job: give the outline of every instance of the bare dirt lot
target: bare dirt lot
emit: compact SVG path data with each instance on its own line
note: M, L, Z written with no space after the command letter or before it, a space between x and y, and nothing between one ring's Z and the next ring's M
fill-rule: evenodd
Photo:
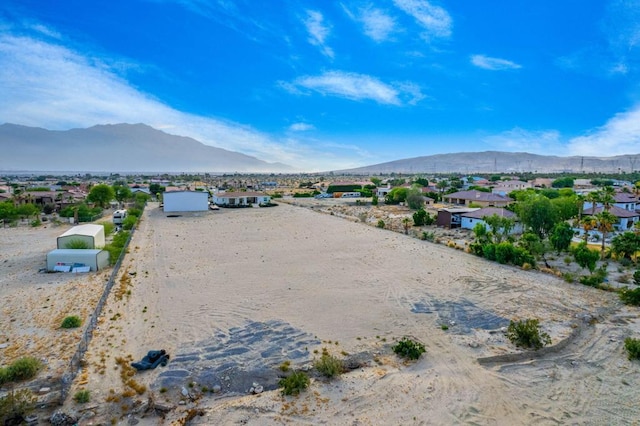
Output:
M169 216L151 205L133 239L122 272L121 288L113 291L85 359L86 366L73 388L91 391L91 403L83 405L68 400L63 408L82 417L81 424L122 423L137 420L144 424L463 424L633 424L640 416L638 363L627 360L623 347L625 336L640 336L638 309L621 306L614 294L562 281L552 275L501 266L450 248L303 208L283 204L274 208L233 209ZM87 291L87 300L78 300L68 288L80 289L81 283L61 275L23 276L1 281L4 336L11 342L30 326L21 299L39 296L37 277L55 277L51 294L73 306L92 303L93 291ZM288 360L293 368L308 369L323 347L358 367L331 382L314 376L310 388L297 397L285 397L276 389L282 363ZM519 352L500 331L511 319L538 318L558 348L535 356L487 358ZM42 231L2 230L2 277L11 272L17 259L41 257L34 243ZM172 356L169 365L128 376L123 365L146 354L147 350L163 348ZM424 343L428 351L415 363L403 363L389 347L404 335ZM4 247L5 235L17 241L31 240L19 257ZM25 319L5 330L4 311ZM92 275L82 278L82 288L98 284L104 277ZM53 341L60 339L54 318L46 333ZM265 390L255 395L248 391L257 384ZM0 350L2 364L8 359L6 348ZM149 401L163 410L149 410ZM15 352L36 350L26 345Z

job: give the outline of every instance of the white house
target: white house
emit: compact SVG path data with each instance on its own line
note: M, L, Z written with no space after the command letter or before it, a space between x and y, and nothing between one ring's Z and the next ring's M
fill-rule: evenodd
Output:
M494 215L514 220L518 217L512 212L503 208L486 207L476 210L462 213L460 216L460 227L464 229L468 229L472 230L479 223L483 224L488 231L489 227L486 222L485 219ZM515 222L510 234L521 234L523 230L521 222Z
M268 204L272 198L268 195L263 193L245 191L247 192L220 192L213 195L212 199L214 204L220 206L247 206L255 204Z
M105 239L104 226L95 224L84 224L82 225L74 226L62 234L57 239L57 249L65 249L70 248L74 241L83 241L88 249L93 249L105 247Z
M203 191L170 191L163 193L163 212L180 212L203 211L208 211L208 193Z

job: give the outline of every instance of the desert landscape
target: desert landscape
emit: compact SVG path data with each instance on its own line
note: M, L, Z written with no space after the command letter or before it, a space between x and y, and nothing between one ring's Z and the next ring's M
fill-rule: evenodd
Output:
M116 286L112 290L70 395L81 389L90 390L91 402L81 405L68 398L61 410L79 417L79 424L324 424L353 425L406 424L635 424L640 416L637 390L640 380L637 363L627 360L623 347L623 338L640 334L637 308L623 306L614 294L563 281L553 275L494 264L458 250L306 208L283 204L273 208L236 209L168 215L151 202L132 240ZM58 324L65 315L78 314L86 320L99 296L110 271L84 275L36 273L64 226L1 229L0 291L3 319L0 330L0 365L26 353L45 358L46 370L40 376L53 378L64 371L81 331L61 331ZM537 318L552 340L552 346L535 353L526 353L509 342L503 332L511 319ZM284 362L313 376L310 387L298 396L282 396L278 386ZM351 370L330 381L312 373L312 364L324 350L344 360ZM406 362L393 353L390 347L405 335L424 344L427 350L418 361ZM171 357L167 366L135 373L128 365L154 349L165 349Z

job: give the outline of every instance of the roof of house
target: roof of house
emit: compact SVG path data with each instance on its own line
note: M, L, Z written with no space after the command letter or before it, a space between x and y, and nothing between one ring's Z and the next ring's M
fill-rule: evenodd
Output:
M609 213L610 213L616 217L620 218L624 218L639 217L640 213L639 213L621 208L614 205L609 209ZM586 215L592 215L600 213L605 209L601 206L596 206L595 209L592 207L587 208L583 213Z
M493 216L494 214L501 217L510 218L514 218L517 216L512 212L503 208L487 207L481 209L470 212L464 213L460 216L477 219L483 219L487 217Z
M507 202L514 201L510 198L497 194L473 190L468 191L461 191L449 194L445 194L443 198L454 199L458 199L483 202L499 201L503 201Z
M614 199L616 203L631 203L638 202L638 199L635 194L629 193L619 192L614 195Z
M214 195L215 197L220 198L232 198L253 197L261 197L268 196L267 194L259 192L253 192L247 191L245 192L223 192L215 194Z

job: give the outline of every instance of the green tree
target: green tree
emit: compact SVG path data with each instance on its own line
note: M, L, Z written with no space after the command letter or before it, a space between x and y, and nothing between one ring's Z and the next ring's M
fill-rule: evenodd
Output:
M601 249L601 255L603 259L605 256L605 243L606 237L609 232L613 231L614 225L618 219L606 210L603 211L595 215L596 223L596 227L598 231L602 234Z
M115 199L120 203L121 203L132 198L132 192L128 185L124 182L120 182L113 185L114 195Z
M624 258L632 260L634 259L635 255L640 249L640 235L636 234L633 232L625 232L616 236L612 239L611 246L612 253L619 259Z
M424 204L424 198L420 189L416 187L411 187L413 188L408 189L406 196L406 202L409 208L416 210L421 208Z
M449 182L445 179L441 179L443 180L439 180L436 184L436 188L439 189L439 195L440 195L439 199L442 200L443 198L444 192L449 186Z
M552 187L555 188L572 188L574 184L574 178L570 177L564 177L556 179L552 183Z
M569 197L565 197L561 196L550 201L554 209L557 213L557 217L559 221L565 221L573 218L577 216L579 212L578 206L574 196Z
M402 187L392 188L388 193L385 198L385 204L398 204L405 201L407 196L408 188Z
M574 248L573 253L575 259L578 264L583 268L587 268L591 274L595 269L597 260L599 259L600 255L598 251L589 249L585 242L581 242L578 246Z
M379 187L382 182L383 181L379 178L375 177L371 177L370 180L376 187Z
M413 215L413 221L415 226L422 226L426 224L426 220L429 215L424 209L420 208Z
M423 177L420 177L416 179L415 178L414 183L422 187L426 187L429 186L429 180Z
M15 220L18 218L18 213L16 208L12 201L6 201L0 203L0 221L6 224Z
M518 242L519 247L522 247L534 256L543 256L546 250L546 246L535 233L528 232L523 234Z
M17 215L23 218L27 218L38 215L40 213L40 209L38 207L31 203L20 204L16 209Z
M492 238L494 243L498 244L508 237L515 224L514 219L498 216L497 214L493 214L493 215L483 218L484 222L489 226L490 231L490 235Z
M373 206L377 206L379 204L379 200L377 195L374 194L372 197L372 204Z
M524 225L538 236L542 240L547 236L553 227L558 221L558 215L556 210L549 199L540 195L534 195L523 201L516 204L516 211L521 220Z
M552 245L558 254L562 251L566 251L570 246L574 233L572 227L566 222L560 222L553 227L551 234L549 238Z
M402 222L405 234L408 234L408 231L411 225L411 219L407 217L406 217L402 219Z
M112 187L108 185L104 184L99 184L92 187L87 197L87 201L94 203L102 208L106 208L109 204L115 197L115 193Z

